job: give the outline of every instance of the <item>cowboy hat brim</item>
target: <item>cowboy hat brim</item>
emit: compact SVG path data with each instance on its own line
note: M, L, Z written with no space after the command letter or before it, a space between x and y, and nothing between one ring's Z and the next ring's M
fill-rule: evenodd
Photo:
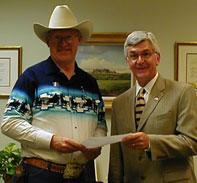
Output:
M35 34L41 39L39 40L41 40L46 43L47 40L46 39L47 33L52 30L59 30L74 29L78 30L81 33L82 37L82 43L86 42L87 40L91 35L93 31L93 25L91 21L85 20L87 21L84 21L74 26L60 27L46 27L38 23L34 23L33 26Z

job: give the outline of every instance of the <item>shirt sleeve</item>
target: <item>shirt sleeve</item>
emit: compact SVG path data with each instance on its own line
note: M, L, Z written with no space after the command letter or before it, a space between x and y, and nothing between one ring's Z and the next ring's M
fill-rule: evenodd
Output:
M28 77L33 75L31 74L29 70L27 70L20 76L13 89L7 103L5 110L3 114L3 121L1 125L1 129L2 133L22 143L30 145L36 148L40 148L40 147L49 149L50 147L50 142L53 135L53 134L50 133L32 125L31 123L33 118L32 111L32 103L34 98L35 88L35 83L32 77Z

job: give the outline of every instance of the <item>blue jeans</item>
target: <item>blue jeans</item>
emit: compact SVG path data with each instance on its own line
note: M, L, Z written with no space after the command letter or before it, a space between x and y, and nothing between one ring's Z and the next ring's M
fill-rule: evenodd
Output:
M23 164L24 172L24 176L23 183L95 183L95 179L94 172L93 162L91 162L87 164L85 169L81 176L77 179L76 180L72 180L64 179L62 174L54 172L44 169L39 168L28 164ZM18 181L17 177L13 177L12 183L22 183Z

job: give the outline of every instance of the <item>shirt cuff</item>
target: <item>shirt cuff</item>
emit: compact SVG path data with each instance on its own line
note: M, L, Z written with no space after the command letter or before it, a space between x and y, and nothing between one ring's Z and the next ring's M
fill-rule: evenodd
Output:
M36 132L36 137L35 144L39 144L40 147L41 145L41 147L46 149L50 149L51 137L52 139L53 134L42 130L40 130Z

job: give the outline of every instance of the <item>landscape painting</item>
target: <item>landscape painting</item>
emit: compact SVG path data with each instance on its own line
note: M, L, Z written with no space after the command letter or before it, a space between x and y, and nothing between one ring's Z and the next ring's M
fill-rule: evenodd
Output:
M83 45L78 48L77 61L78 65L97 79L98 84L102 94L102 96L116 96L127 90L131 85L131 75L126 62L124 58L123 45L112 44L110 45Z

